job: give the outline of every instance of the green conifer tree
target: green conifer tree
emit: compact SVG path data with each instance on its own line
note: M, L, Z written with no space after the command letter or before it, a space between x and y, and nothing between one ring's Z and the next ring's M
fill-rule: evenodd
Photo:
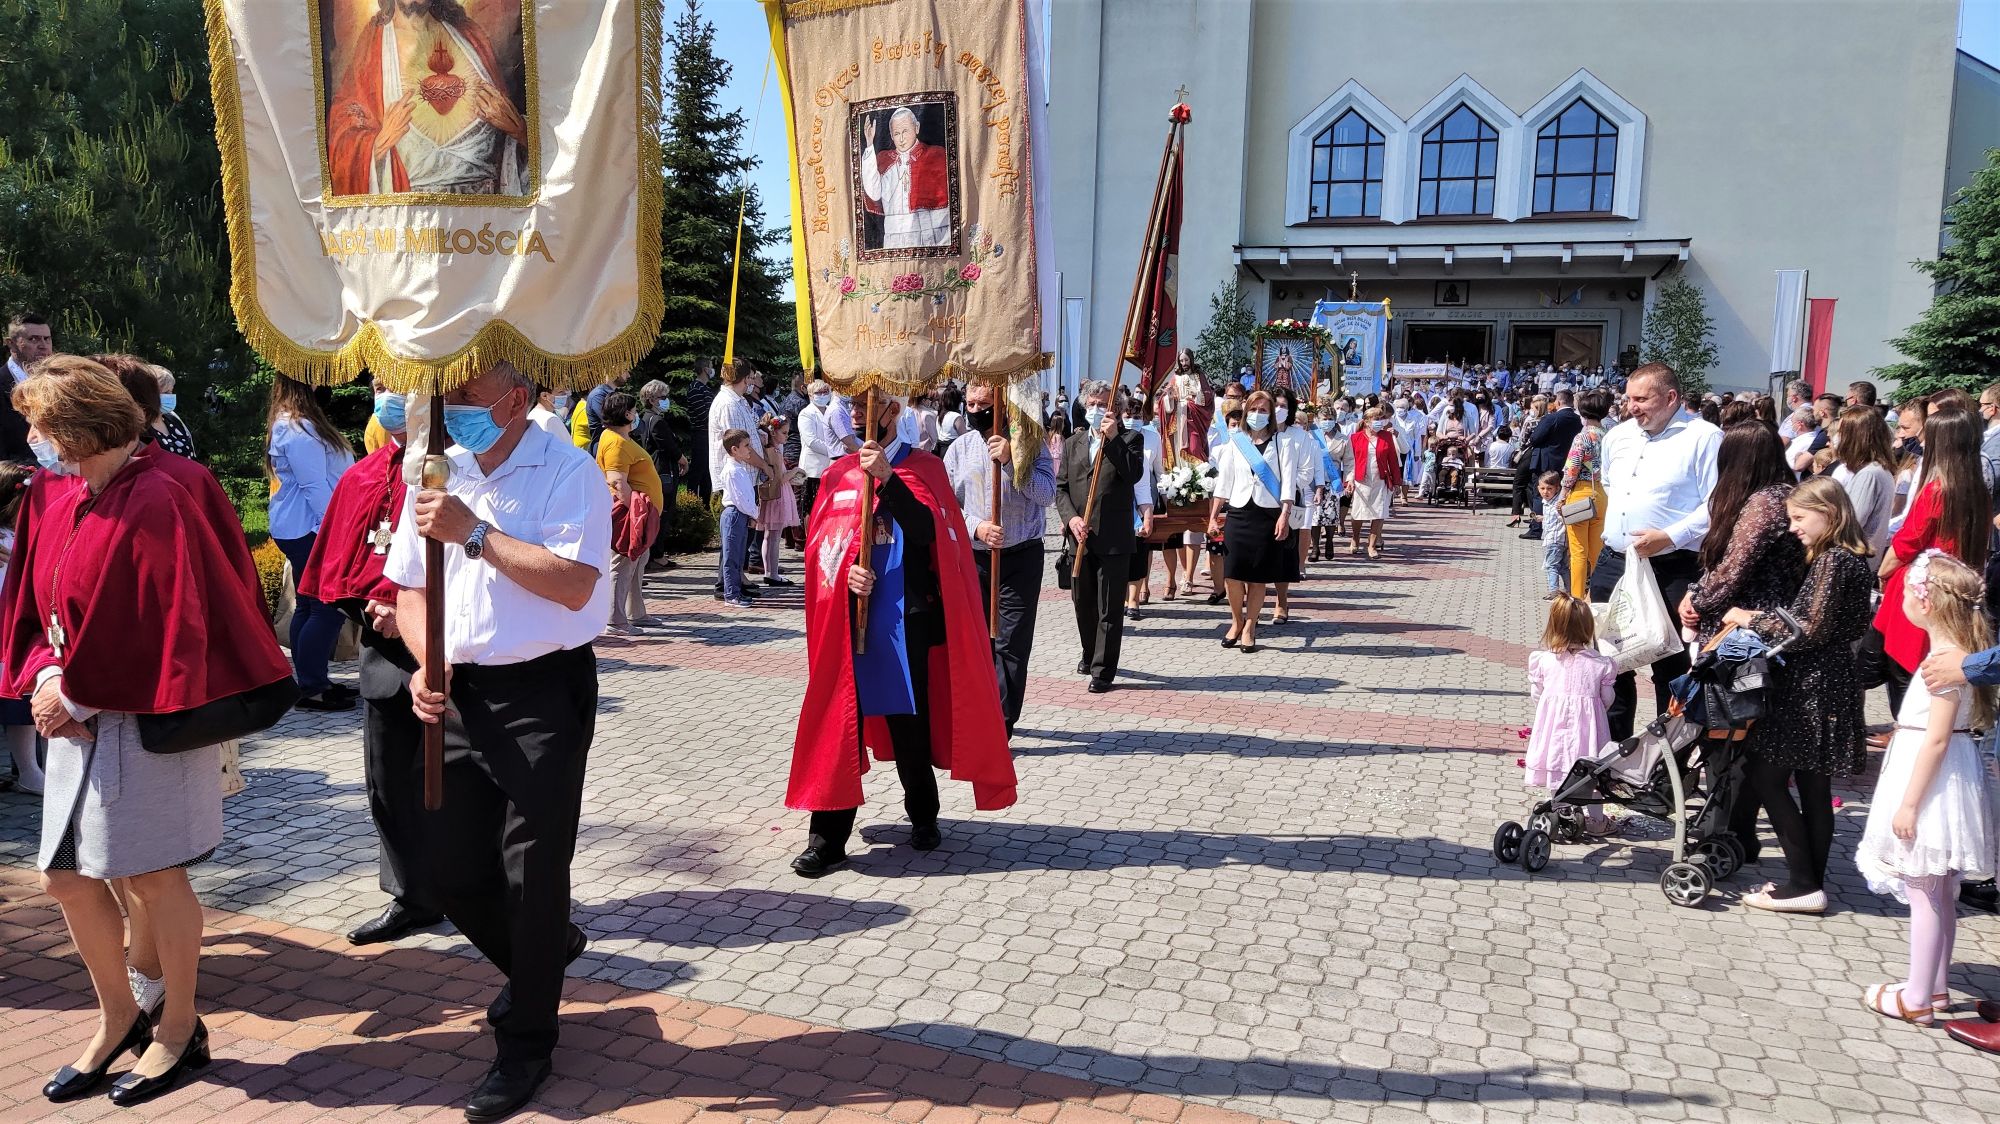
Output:
M1897 383L1894 395L1899 402L1954 387L1977 396L1984 387L2000 381L2000 148L1988 152L1988 162L1960 192L1946 214L1950 239L1937 259L1914 264L1938 286L1930 308L1904 334L1889 342L1910 360L1878 368L1873 374Z

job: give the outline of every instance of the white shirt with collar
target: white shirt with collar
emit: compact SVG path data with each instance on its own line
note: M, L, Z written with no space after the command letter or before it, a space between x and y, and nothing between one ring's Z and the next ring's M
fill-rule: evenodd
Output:
M528 418L531 424L554 436L567 440L572 440L569 426L564 418L538 403L529 410Z
M1282 494L1275 495L1263 485L1255 468L1237 444L1233 435L1214 454L1217 473L1213 491L1230 507L1241 507L1252 503L1265 508L1279 508L1282 502L1297 500L1299 473L1295 458L1296 445L1274 435L1261 456L1270 466ZM1258 456L1253 441L1249 456Z
M1142 479L1135 484L1135 508L1150 508L1156 505L1154 485L1163 471L1163 443L1159 434L1152 428L1128 425L1127 429L1135 429L1141 434L1144 444Z
M1648 434L1636 420L1627 420L1605 433L1601 447L1602 483L1608 493L1604 537L1606 545L1621 552L1630 548L1635 533L1650 528L1666 532L1676 550L1698 550L1709 527L1708 499L1715 485L1722 430L1684 410L1659 435Z
M809 404L799 413L798 424L800 439L799 469L810 479L820 479L834 460L845 454L845 449L836 436L831 415L832 405L825 407Z
M759 415L756 409L741 392L727 384L720 384L717 389L709 411L707 435L710 477L711 481L719 481L729 458L722 445L723 436L731 429L741 429L757 440Z
M489 666L515 664L592 643L608 624L610 613L611 498L601 471L587 451L530 424L507 460L488 476L472 454L456 444L447 451L452 476L446 492L464 501L492 530L546 549L558 557L593 567L599 576L588 604L578 612L529 592L487 561L467 559L460 545L445 544L445 647L448 661ZM424 540L417 533L413 510L418 489L410 489L385 566L385 577L405 589L425 586Z
M16 385L27 377L27 372L11 354L7 358L6 368Z

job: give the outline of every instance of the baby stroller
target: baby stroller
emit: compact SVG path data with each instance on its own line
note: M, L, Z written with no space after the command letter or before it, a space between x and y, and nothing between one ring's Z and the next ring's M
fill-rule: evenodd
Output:
M1469 452L1467 444L1461 440L1448 440L1431 450L1432 465L1430 502L1436 505L1471 505L1473 494L1470 473L1467 467Z
M1492 841L1495 860L1535 873L1547 866L1553 845L1583 842L1584 808L1615 802L1631 813L1665 821L1673 828L1673 858L1660 877L1661 890L1671 903L1688 908L1700 905L1716 883L1737 872L1746 857L1727 825L1744 783L1742 741L1768 708L1770 667L1802 636L1802 627L1787 611L1776 610L1790 635L1769 649L1751 633L1726 629L1698 654L1689 673L1674 683L1674 699L1667 712L1632 737L1605 746L1597 756L1577 761L1548 797L1533 804L1526 825L1510 820L1500 825ZM1698 771L1706 780L1699 789L1692 781Z

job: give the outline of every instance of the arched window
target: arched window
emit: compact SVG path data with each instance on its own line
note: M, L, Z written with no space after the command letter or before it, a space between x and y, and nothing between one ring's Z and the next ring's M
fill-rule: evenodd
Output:
M1418 216L1487 215L1493 214L1499 137L1495 129L1469 107L1462 104L1423 135L1418 200Z
M1312 174L1310 184L1310 218L1375 218L1381 215L1385 139L1382 133L1358 112L1350 109L1314 138L1312 149Z
M1582 98L1577 99L1539 130L1536 148L1533 206L1535 214L1608 212L1613 209L1619 128Z

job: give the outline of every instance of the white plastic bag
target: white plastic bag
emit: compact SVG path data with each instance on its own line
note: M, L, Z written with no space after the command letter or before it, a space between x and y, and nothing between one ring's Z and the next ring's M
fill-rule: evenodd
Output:
M1685 646L1678 635L1675 620L1666 607L1650 561L1628 549L1624 573L1607 602L1593 605L1599 651L1613 662L1620 672L1632 671L1682 651Z

